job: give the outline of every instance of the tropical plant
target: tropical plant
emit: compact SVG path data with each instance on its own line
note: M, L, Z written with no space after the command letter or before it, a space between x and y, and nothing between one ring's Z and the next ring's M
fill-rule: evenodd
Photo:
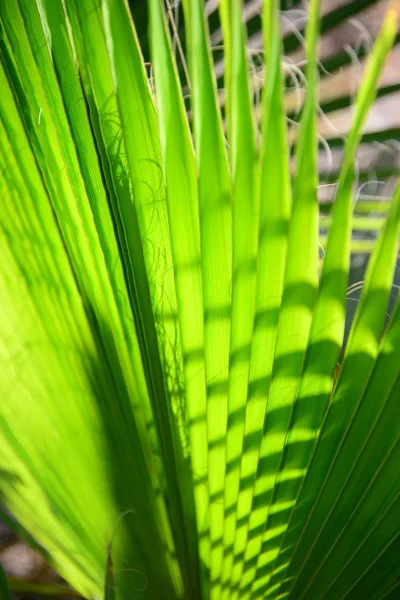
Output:
M400 212L400 185L396 188L382 231L371 255L360 301L344 345L356 154L376 86L397 31L397 7L390 7L368 62L356 100L352 124L346 140L327 240L319 236L317 137L319 1L311 0L306 36L306 90L294 147L292 172L284 105L278 1L265 0L263 14L265 80L263 85L260 134L256 126L239 0L221 0L220 11L224 34L226 95L223 116L218 101L208 30L201 0L184 0L190 97L188 113L161 1L149 0L153 93L126 0L4 0L0 5L1 29L0 98L1 270L1 351L0 464L2 501L11 514L45 551L60 573L85 597L170 599L189 598L394 599L399 592L399 482L400 303L388 318L386 313L398 251Z

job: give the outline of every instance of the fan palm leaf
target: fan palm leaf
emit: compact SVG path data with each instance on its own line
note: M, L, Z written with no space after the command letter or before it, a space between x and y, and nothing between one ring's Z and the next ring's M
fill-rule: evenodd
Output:
M220 97L208 23L202 0L183 1L185 64L177 59L168 16L161 0L149 0L150 34L148 46L125 0L7 0L0 4L0 165L1 323L0 489L2 503L72 586L86 598L323 599L396 597L399 541L398 419L400 335L400 304L388 313L399 243L400 183L378 217L368 217L373 201L361 202L353 219L357 182L355 165L382 74L381 97L396 91L383 68L397 34L398 7L390 6L366 64L341 156L332 206L320 232L324 209L318 204L320 109L339 110L346 101L336 101L319 77L319 66L329 64L319 34L349 14L350 5L327 13L317 0L311 0L305 33L304 74L306 84L296 125L288 129L286 115L295 104L285 93L279 2L264 0L262 12L264 59L260 102L254 103L254 86L246 58L253 31L243 25L241 0L221 1L220 10L225 49L224 98ZM352 251L367 247L371 255L355 317L346 327L346 300ZM352 230L380 230L378 241L358 246ZM283 51L299 52L298 37L286 35ZM151 81L144 54L150 47ZM346 63L343 55L332 68Z

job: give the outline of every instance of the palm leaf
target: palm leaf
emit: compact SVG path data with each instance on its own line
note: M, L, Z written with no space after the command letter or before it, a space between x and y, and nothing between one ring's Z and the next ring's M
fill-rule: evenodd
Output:
M0 599L3 600L10 600L10 594L5 574L2 566L0 564Z
M398 9L390 7L366 64L346 138L325 135L318 106L334 118L352 102L351 89L336 97L325 79L326 69L353 68L347 54L329 55L325 34L374 2L353 2L331 10L311 0L307 25L302 22L306 50L295 35L279 20L279 2L265 0L261 15L246 4L244 25L241 0L221 1L220 12L204 11L202 0L184 0L182 10L149 0L150 36L147 40L141 4L132 8L133 20L126 0L8 0L0 5L0 149L1 339L0 498L24 532L77 591L86 597L137 598L394 598L398 592L399 508L397 400L399 396L400 304L390 312L399 241L400 183L388 202L358 195L356 162L366 144L392 135L396 128L378 133L371 127L375 96L379 103L397 92L398 81L383 68L397 35ZM352 251L372 253L354 320L346 312L348 285ZM307 84L298 99L287 93L281 52L302 63L297 69ZM248 51L263 34L262 78L255 81L248 64ZM323 173L318 135L324 135L340 160L332 171ZM319 205L319 182L337 182L334 196ZM212 45L224 41L225 52L212 53ZM362 237L364 231L380 232L378 240ZM361 45L356 52L362 61L366 53Z

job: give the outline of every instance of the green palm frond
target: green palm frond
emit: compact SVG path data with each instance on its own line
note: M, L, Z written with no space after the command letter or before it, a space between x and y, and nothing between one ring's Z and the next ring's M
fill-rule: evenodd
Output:
M86 598L213 599L289 598L293 600L397 598L400 548L398 399L400 395L400 306L393 282L399 246L400 183L387 201L361 196L362 169L356 168L364 145L386 137L369 126L375 98L397 93L395 80L384 67L398 36L398 8L391 4L371 52L356 48L358 59L368 58L346 129L337 136L324 135L320 108L331 118L352 102L352 90L335 97L324 77L352 64L348 53L330 55L324 45L325 33L374 2L352 2L331 10L312 0L296 35L285 29L277 0L266 0L253 11L239 0L221 0L218 12L198 0L167 7L159 0L128 6L127 0L4 0L0 5L0 234L1 256L0 501L70 584ZM288 90L282 55L290 56L303 83L298 102ZM349 279L352 253L371 254L362 286ZM256 35L263 55L259 78L249 66L249 50ZM327 137L337 164L329 170L322 169L321 136ZM353 319L346 310L348 293L361 292ZM320 183L335 183L334 196L322 203ZM212 49L223 42L219 57Z
M3 600L10 600L10 595L6 578L4 571L1 565L0 566L0 599Z

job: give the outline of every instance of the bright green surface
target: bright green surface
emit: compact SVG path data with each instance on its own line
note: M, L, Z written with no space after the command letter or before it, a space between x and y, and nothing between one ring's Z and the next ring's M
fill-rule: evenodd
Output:
M123 600L144 597L152 600L290 598L294 600L395 597L400 527L398 464L400 460L398 421L400 334L400 306L386 319L399 243L400 186L385 205L359 200L354 220L354 161L377 84L396 32L396 13L389 11L360 86L331 211L319 211L316 120L318 97L317 73L319 1L312 0L306 34L307 90L293 155L293 173L283 103L279 9L276 0L263 1L263 24L266 69L260 133L255 126L240 0L222 1L220 11L226 42L226 122L219 107L203 1L184 0L191 107L188 119L162 2L149 0L152 66L144 64L126 0L7 0L1 3L0 120L0 360L0 500L46 551L55 567L83 596ZM356 316L343 349L350 253L372 251ZM378 241L352 239L352 231L381 231Z

